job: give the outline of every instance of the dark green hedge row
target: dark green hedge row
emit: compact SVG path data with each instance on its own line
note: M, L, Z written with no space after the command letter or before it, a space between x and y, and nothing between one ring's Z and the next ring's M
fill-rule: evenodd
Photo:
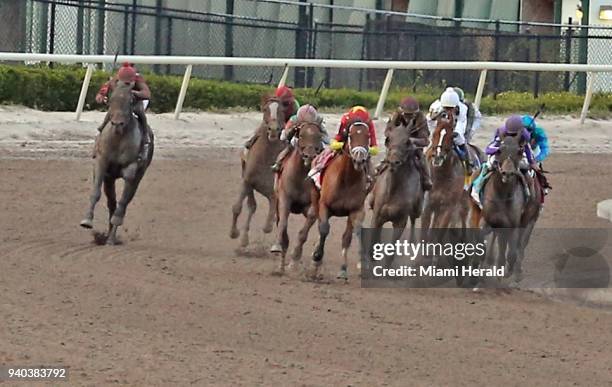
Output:
M69 111L75 109L85 71L82 67L66 66L57 66L52 69L42 66L18 66L0 65L0 103L9 104L19 104L34 108L53 111ZM262 94L272 92L272 87L263 85L243 84L193 78L190 83L184 108L205 110L233 108L238 107L257 108ZM544 102L548 113L578 113L582 107L583 97L572 93L546 93L536 100L531 93L506 92L498 95L496 99L489 97L482 98L481 109L485 114L501 114L515 112L533 112ZM361 92L350 89L322 89L316 97L313 89L296 89L296 96L300 102L310 102L324 108L336 108L343 109L356 104L373 107L377 104L378 92ZM152 91L153 97L151 108L157 112L168 112L174 110L182 79L181 77L147 74L146 79ZM425 108L437 98L442 90L431 90L414 93L400 89L395 89L390 92L386 105L387 110L395 107L403 96L413 94ZM609 115L612 110L612 94L595 94L591 106L591 112L596 115ZM110 74L97 70L93 75L87 98L87 107L91 109L102 108L93 101L98 87L108 79Z

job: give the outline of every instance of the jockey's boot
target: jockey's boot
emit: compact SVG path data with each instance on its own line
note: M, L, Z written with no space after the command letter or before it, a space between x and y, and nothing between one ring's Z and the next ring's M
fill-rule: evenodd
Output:
M279 154L275 162L272 166L271 169L275 172L280 172L281 170L283 160L285 159L290 152L292 148L291 145L287 145Z
M146 115L143 110L135 109L135 113L137 116L142 137L142 143L140 151L138 157L138 162L141 163L148 158L149 150L151 142L151 138L150 134L151 128L149 127Z
M486 176L488 172L488 163L484 163L482 166L481 171L477 178L473 182L471 190L471 196L473 200L477 203L480 208L482 208L482 205L480 201L480 193L484 184Z
M466 175L471 175L472 170L473 166L471 162L468 148L467 143L465 143L461 145L456 146L460 149L459 155L464 165Z
M244 146L247 150L251 148L257 139L259 134L255 133L245 142Z
M425 156L421 153L416 156L417 159L415 164L417 168L420 173L421 179L421 183L424 191L428 191L432 189L432 183L430 175Z

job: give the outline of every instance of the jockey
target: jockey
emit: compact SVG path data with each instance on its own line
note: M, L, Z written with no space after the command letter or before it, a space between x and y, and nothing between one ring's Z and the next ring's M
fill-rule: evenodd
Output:
M468 119L467 118L468 109L466 105L462 103L458 94L452 87L448 87L442 94L439 100L436 100L430 107L427 119L430 130L434 130L436 125L436 121L439 115L446 110L454 111L455 120L454 135L453 139L457 153L464 165L467 173L472 167L467 146L466 133Z
M286 124L279 138L284 141L289 141L289 145L280 152L275 163L272 167L273 171L279 172L284 159L297 144L297 138L295 135L296 130L300 123L311 122L318 124L323 135L322 140L322 147L324 147L330 143L329 136L325 128L323 117L318 112L314 106L310 104L305 104L298 109L296 114L292 116Z
M286 86L279 86L275 91L274 95L278 98L285 109L285 119L286 121L282 124L286 125L290 118L291 117L296 114L300 106L294 95L292 89ZM256 131L246 142L244 146L247 150L250 149L255 142L258 136Z
M400 103L396 111L393 115L390 122L393 126L387 126L385 133L386 137L389 130L400 125L408 125L414 119L416 120L414 129L410 136L410 140L417 148L415 155L416 161L415 165L421 174L421 183L425 191L432 189L432 184L426 159L423 153L423 148L428 146L430 142L429 139L430 134L425 116L420 109L420 103L413 97L410 96L403 99ZM383 166L385 161L383 159Z
M522 121L524 126L529 132L531 136L530 140L530 144L533 151L536 163L540 163L544 161L548 156L550 152L548 142L548 138L544 130L541 126L537 124L534 117L527 115L522 116Z
M338 128L338 132L331 142L329 148L327 148L313 161L313 165L308 175L314 180L316 185L320 188L320 181L321 173L333 156L334 153L342 149L348 137L348 124L355 120L360 120L368 125L369 135L369 154L374 156L378 153L378 149L376 137L375 127L369 113L365 107L361 106L354 106L342 116ZM370 172L369 161L366 165L366 171L368 182L369 186L373 179Z
M520 136L521 141L525 142L524 149L524 153L529 165L532 169L537 170L530 144L530 132L524 127L522 117L514 114L506 120L504 126L497 129L492 140L486 148L485 152L489 157L487 162L483 163L481 171L478 177L474 180L471 195L475 202L481 205L480 200L480 192L484 184L486 176L489 171L489 168L493 166L497 163L496 156L500 149L502 142L506 136ZM521 165L520 168L523 173L529 168L525 165ZM529 188L525 185L526 196L529 196Z
M331 140L330 148L335 151L341 150L348 136L348 124L355 120L360 120L368 125L370 146L369 151L372 156L378 154L378 150L375 127L369 113L365 107L361 106L353 106L349 111L342 115L340 123L338 128L338 132L332 141Z
M144 79L136 70L132 64L125 62L114 77L101 86L95 98L97 103L102 104L108 102L108 94L113 91L118 82L134 83L132 93L135 97L133 111L137 117L139 122L139 126L143 139L143 145L139 157L140 160L144 160L148 153L148 149L150 145L150 128L145 113L151 97L150 89ZM107 112L102 123L97 129L100 134L110 120L110 112Z
M482 115L478 108L471 102L465 100L465 95L462 89L458 87L453 88L459 97L461 103L467 107L467 121L465 138L467 143L471 143L471 140L475 132L480 128L481 124Z

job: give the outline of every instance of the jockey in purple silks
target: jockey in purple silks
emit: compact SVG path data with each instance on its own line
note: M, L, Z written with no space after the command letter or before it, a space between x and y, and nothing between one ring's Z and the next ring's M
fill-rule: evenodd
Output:
M486 176L490 169L497 161L496 156L499 152L502 142L506 136L519 136L524 145L524 153L528 163L521 162L520 168L523 173L527 171L530 167L536 171L537 167L530 145L531 134L524 126L522 122L522 116L514 115L507 119L504 125L496 130L493 140L486 147L485 152L489 157L487 162L483 163L481 171L479 175L476 179L473 184L471 196L480 205L480 192L486 180ZM525 187L527 196L529 194L528 188Z

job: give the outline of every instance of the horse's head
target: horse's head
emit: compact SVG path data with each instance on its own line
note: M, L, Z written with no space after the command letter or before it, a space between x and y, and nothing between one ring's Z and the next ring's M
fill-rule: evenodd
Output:
M518 176L520 172L519 168L520 162L523 156L523 144L521 144L518 136L507 135L504 138L500 147L496 169L501 175L503 183L507 183L513 177Z
M322 140L323 134L318 124L313 122L306 122L300 124L296 134L298 139L297 144L297 148L305 167L309 167L316 156L323 151Z
M418 124L415 116L406 122L403 121L398 125L391 128L388 126L386 141L387 153L386 160L388 163L391 170L393 171L410 159L413 154L415 147L411 140L411 132L416 129Z
M357 119L348 123L347 128L347 142L344 149L348 150L354 166L356 170L362 169L369 158L369 127L367 123Z
M114 131L120 134L122 134L127 126L133 118L133 111L134 97L132 93L134 82L129 82L129 83L118 81L113 90L109 102L110 122Z
M261 109L263 113L263 123L267 131L268 140L275 140L279 138L281 132L285 122L285 107L277 97L264 97L262 101Z
M434 167L441 167L447 159L449 154L452 152L453 148L454 126L455 122L453 109L445 109L438 117L436 127L433 134L432 141L432 146L434 147L433 164Z

